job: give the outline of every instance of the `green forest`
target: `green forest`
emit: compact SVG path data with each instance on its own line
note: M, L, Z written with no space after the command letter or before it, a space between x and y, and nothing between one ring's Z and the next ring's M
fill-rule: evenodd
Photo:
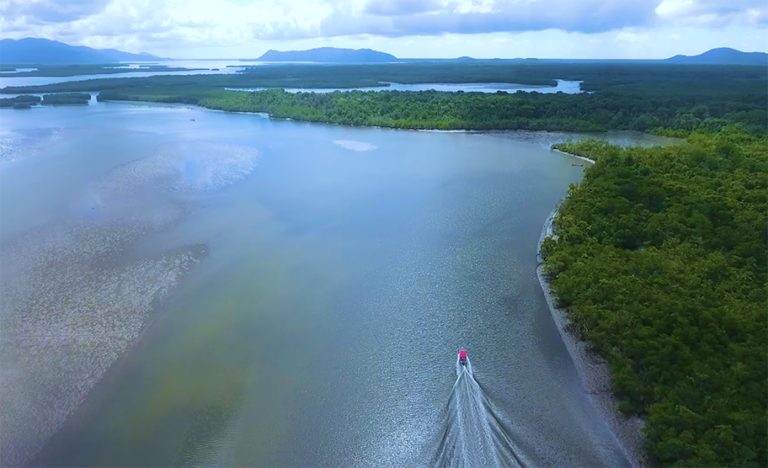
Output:
M136 88L103 90L97 99L188 103L214 109L237 112L264 112L273 117L315 122L417 129L513 129L600 132L608 130L632 130L678 136L684 136L694 130L713 133L730 123L740 123L752 134L766 134L767 117L766 106L760 107L760 100L745 96L743 100L730 100L722 98L652 98L640 96L618 96L607 94L549 94L518 92L513 94L455 93L431 91L358 91L323 93L290 93L279 89L253 92L186 90L182 87Z
M0 108L7 107L18 109L24 109L29 108L38 104L45 105L88 105L92 95L86 93L61 93L57 94L47 94L42 96L22 95L11 98L0 99Z
M59 94L48 94L44 95L41 104L44 105L88 105L91 98L91 95L87 93L61 93Z
M682 65L631 63L543 63L520 61L482 61L478 63L420 63L365 65L286 65L253 67L237 74L156 76L145 78L120 78L77 81L39 86L7 87L0 91L7 94L100 91L99 100L129 100L192 104L227 111L268 112L272 117L350 125L372 125L399 128L458 129L512 129L584 131L633 130L683 137L692 131L714 133L727 124L740 123L751 133L765 135L768 131L768 70L758 66ZM556 85L555 79L578 80L585 92L578 94L509 93L391 92L358 91L325 93L286 93L280 89L252 92L228 91L224 88L344 88L378 86L385 88L388 82L407 83L439 83L496 82Z
M39 103L43 99L38 96L24 95L20 95L12 98L4 98L0 99L0 108L27 109Z
M765 139L750 135L737 126L727 126L715 134L694 133L680 146L656 148L622 148L595 141L557 145L560 150L594 159L596 163L586 170L582 184L572 186L556 217L556 236L541 245L552 287L579 333L608 363L614 377L614 388L622 411L646 417L645 438L653 464L667 466L768 466L767 444L768 358L768 271L766 253L768 242L768 147Z

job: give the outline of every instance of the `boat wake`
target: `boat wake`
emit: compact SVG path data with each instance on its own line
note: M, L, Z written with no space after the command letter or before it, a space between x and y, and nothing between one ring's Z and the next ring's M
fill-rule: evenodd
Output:
M493 403L473 375L471 364L468 359L464 366L457 360L456 366L457 379L452 389L449 401L444 411L444 420L437 451L430 465L442 467L524 467L525 465L517 454L509 431L505 428Z

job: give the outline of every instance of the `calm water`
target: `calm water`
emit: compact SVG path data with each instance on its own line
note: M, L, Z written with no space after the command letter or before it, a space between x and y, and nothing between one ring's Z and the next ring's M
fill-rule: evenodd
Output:
M562 92L568 94L580 93L580 81L573 81L557 80L557 86L531 85L526 85L510 83L434 83L412 84L388 83L390 86L351 88L351 89L365 91L426 91L431 90L449 92L472 92L495 93L501 91L512 93L519 91L533 92L533 91L546 94ZM349 91L350 88L285 88L286 92L305 92L328 93L336 91ZM265 90L269 88L226 88L235 91L254 91Z
M527 466L621 466L627 461L582 391L573 366L549 314L535 275L537 241L545 217L582 173L581 161L548 150L543 143L473 134L402 131L307 124L187 108L101 103L85 107L62 107L0 112L0 191L2 278L2 403L4 462L57 466L418 466L446 460L480 460L472 448L503 445L504 453L482 463L513 459ZM472 377L457 380L456 352L465 346L472 360Z
M125 68L125 72L113 74L103 74L57 77L44 77L40 76L34 77L16 76L12 73L0 73L0 88L11 86L33 86L82 80L95 79L142 77L161 75L217 74L224 74L235 73L247 65L237 60L169 60L145 63L148 65L164 65L170 67L180 67L199 70L165 72L161 71L148 72L144 71L136 71L138 64L116 65L120 68ZM17 70L28 71L37 69L21 68ZM250 62L247 66L253 66Z
M0 89L9 86L34 86L81 80L138 77L146 77L160 75L221 74L229 74L238 72L247 66L280 66L267 62L241 62L237 60L222 61L216 60L171 60L165 61L150 62L154 65L165 65L169 67L182 67L196 70L168 72L158 71L151 72L143 71L135 71L139 65L135 64L128 64L117 67L126 69L124 73L91 75L83 75L63 77L35 77L13 76L14 72L0 74ZM581 92L580 87L580 81L557 80L557 86L525 85L510 83L443 83L409 84L391 83L386 87L340 88L287 88L287 92L311 92L326 93L336 91L348 91L352 89L370 91L396 90L405 91L418 91L431 90L453 92L459 91L493 93L500 91L512 93L519 91L535 91L541 93L555 93L560 92L572 94ZM240 91L251 91L264 90L269 88L231 88ZM11 97L16 95L5 95L1 97ZM35 70L33 69L18 69L22 70Z

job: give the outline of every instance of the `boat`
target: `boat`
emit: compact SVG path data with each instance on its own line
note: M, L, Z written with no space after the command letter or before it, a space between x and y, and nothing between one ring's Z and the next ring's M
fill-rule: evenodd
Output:
M459 351L459 363L462 365L466 365L467 363L467 351L462 349L462 350Z

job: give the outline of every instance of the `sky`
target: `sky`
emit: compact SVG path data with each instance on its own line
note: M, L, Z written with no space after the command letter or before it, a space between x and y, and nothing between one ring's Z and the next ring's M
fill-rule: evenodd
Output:
M658 59L678 54L694 55L716 47L730 47L745 51L768 51L768 0L0 0L0 38L38 37L97 48L113 48L133 52L146 52L172 58L256 58L268 49L297 50L323 46L376 49L404 58L449 58L461 56L488 58Z

